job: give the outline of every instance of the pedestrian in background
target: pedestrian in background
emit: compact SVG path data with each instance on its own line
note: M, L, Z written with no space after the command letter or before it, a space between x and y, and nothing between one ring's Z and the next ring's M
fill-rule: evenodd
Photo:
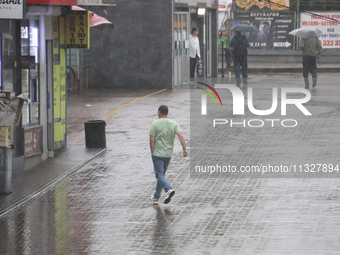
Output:
M199 32L199 30L195 27L193 27L190 36L190 45L189 49L190 63L190 78L194 78L195 69L196 65L196 61L197 57L201 60L200 49L199 40L197 36Z
M235 35L231 41L229 45L229 49L232 60L233 58L234 64L235 75L236 81L236 85L239 87L241 83L240 72L241 74L241 67L242 69L243 83L244 85L248 85L247 78L247 50L250 46L249 42L248 41L245 37L246 36L242 36L240 31L235 31Z
M165 204L169 203L172 197L175 193L170 184L165 177L166 170L170 162L173 151L174 142L175 134L179 137L183 150L183 157L186 157L188 154L184 137L181 131L179 124L175 121L171 120L167 118L168 112L168 107L162 104L158 109L158 115L159 119L154 121L152 125L151 129L149 133L150 137L150 146L155 175L157 181L156 190L153 196L153 204L158 206L161 195L162 188L167 194L164 202Z
M309 71L312 75L313 87L316 87L317 83L317 72L316 59L320 59L321 57L322 47L318 37L314 37L310 38L301 38L299 46L303 53L303 75L306 89L309 89L309 84L308 75Z

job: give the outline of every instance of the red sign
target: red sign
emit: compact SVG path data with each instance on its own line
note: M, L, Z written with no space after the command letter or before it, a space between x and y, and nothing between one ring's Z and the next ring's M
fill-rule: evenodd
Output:
M69 6L73 5L77 5L77 0L26 0L26 4L39 4L56 5L69 5Z
M24 130L25 140L24 138L25 153L25 157L28 157L40 154L43 152L42 141L42 127L40 126L36 127L35 127L27 129Z

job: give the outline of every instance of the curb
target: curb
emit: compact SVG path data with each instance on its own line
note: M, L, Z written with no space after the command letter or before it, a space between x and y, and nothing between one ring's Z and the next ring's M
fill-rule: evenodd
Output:
M0 211L0 219L8 213L23 205L28 202L41 195L68 176L71 175L76 172L94 159L106 150L106 148L102 148L94 155L89 159L84 162L81 163L77 166L76 166L62 176L57 179L52 180L51 182L46 184L44 187L39 190L38 190L31 196L23 198L22 200L15 204L9 207L2 211Z
M301 68L248 68L248 73L264 74L273 73L302 73L303 69ZM321 73L335 73L340 72L340 68L321 68L323 67L316 69ZM229 71L234 74L234 71L232 66L231 69L225 69L225 73L228 73ZM222 69L218 69L218 74L222 74Z

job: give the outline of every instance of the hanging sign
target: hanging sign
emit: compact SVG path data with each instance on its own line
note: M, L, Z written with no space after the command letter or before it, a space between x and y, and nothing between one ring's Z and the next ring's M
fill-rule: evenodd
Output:
M85 49L89 49L90 47L89 12L87 11L71 11L66 15L65 20L65 42L66 48Z
M14 0L10 1L0 1L0 19L23 19L23 1L25 0Z

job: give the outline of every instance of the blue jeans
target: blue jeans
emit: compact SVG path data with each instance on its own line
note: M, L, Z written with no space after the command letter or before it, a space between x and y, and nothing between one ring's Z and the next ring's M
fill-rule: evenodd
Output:
M152 159L154 167L155 176L157 180L156 192L154 194L154 199L158 200L160 198L162 189L166 192L172 188L169 182L166 180L165 175L167 168L170 162L171 158L166 158L154 156L152 156Z
M235 59L234 60L234 64L235 76L236 78L240 78L241 66L242 68L242 70L243 78L247 78L247 58L244 58L246 59L242 59L244 60L242 61Z

